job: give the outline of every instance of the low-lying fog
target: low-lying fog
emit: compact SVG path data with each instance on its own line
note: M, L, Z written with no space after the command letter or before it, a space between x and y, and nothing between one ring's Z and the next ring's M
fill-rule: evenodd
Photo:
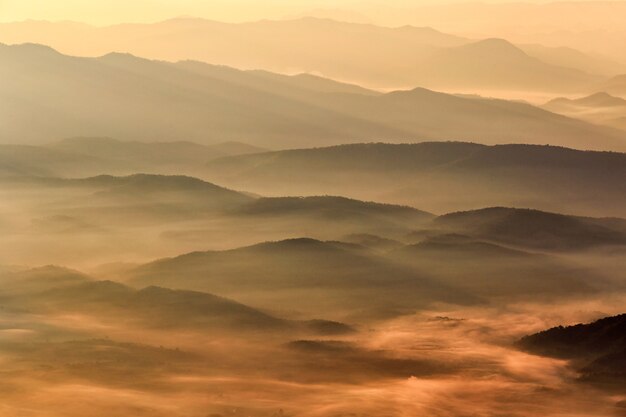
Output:
M511 345L522 335L561 323L585 321L621 311L625 298L613 296L584 302L549 304L517 304L502 308L483 307L448 310L430 310L394 319L362 324L354 335L316 337L309 341L293 341L288 334L215 334L210 331L161 330L139 329L120 323L103 323L78 315L7 317L2 322L2 416L107 416L111 415L188 416L236 415L249 416L301 415L306 416L348 415L519 416L551 415L570 416L619 416L619 404L625 394L581 384L565 361L540 357L521 352Z
M0 286L0 415L9 417L136 416L505 416L614 416L626 413L623 379L591 373L574 360L534 355L518 344L522 337L556 326L586 322L621 313L626 302L625 225L618 219L580 217L533 210L498 208L443 215L407 207L333 197L267 198L231 190L188 177L132 176L67 180L34 178L5 180L0 206L1 253Z

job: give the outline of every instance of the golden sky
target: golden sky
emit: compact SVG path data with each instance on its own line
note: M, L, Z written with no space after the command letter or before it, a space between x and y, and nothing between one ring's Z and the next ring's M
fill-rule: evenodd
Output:
M86 22L94 24L107 24L123 22L152 22L182 15L210 18L220 20L236 21L266 17L280 17L285 14L302 12L308 8L331 7L339 2L324 0L319 1L299 0L187 0L0 0L0 20L5 22L28 19L61 20L70 20ZM346 5L350 6L349 1L343 1Z
M102 25L126 22L153 22L179 16L192 16L227 21L242 21L266 18L281 18L303 14L315 9L338 9L358 13L378 7L387 7L399 8L430 4L451 3L459 0L378 0L374 1L354 0L0 0L0 21L6 22L30 19L45 20L70 20ZM509 0L492 0L491 3L507 2ZM546 2L540 0L535 2Z

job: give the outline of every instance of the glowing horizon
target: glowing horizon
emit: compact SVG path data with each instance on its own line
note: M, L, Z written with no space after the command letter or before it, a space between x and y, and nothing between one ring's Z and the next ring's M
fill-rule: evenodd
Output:
M100 0L66 0L61 3L53 0L29 0L17 1L0 1L0 22L6 23L30 20L41 20L54 22L67 21L103 26L125 23L152 23L179 17L192 17L232 22L240 22L264 19L282 19L314 14L321 11L343 17L347 20L379 23L378 11L427 6L450 5L468 5L471 3L452 0L413 0L395 1L392 7L387 4L356 1L332 1L328 0L314 1L306 0L288 1L274 0L270 2L255 0L212 1L192 0L136 0L131 3L121 0L104 1ZM511 0L476 1L475 4L521 4ZM531 5L561 3L541 0L535 0L522 3ZM605 2L600 0L574 1L574 3L626 3L622 1Z

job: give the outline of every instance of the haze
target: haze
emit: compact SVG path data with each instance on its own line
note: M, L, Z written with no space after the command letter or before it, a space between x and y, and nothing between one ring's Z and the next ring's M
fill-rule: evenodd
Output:
M128 22L150 22L185 15L231 21L241 21L266 18L280 18L289 15L329 9L355 17L376 10L390 7L379 2L342 1L315 1L305 0L283 1L233 0L229 1L179 0L138 0L131 3L117 0L107 1L93 0L70 0L62 2L51 0L31 0L17 1L5 0L0 3L1 20L5 22L30 19L51 20L72 20L100 25ZM458 3L453 1L399 0L392 5L391 9ZM487 3L509 3L508 1L498 0Z
M626 2L504 2L471 3L406 1L374 2L344 1L0 1L0 403L0 417L368 417L626 417L626 51Z

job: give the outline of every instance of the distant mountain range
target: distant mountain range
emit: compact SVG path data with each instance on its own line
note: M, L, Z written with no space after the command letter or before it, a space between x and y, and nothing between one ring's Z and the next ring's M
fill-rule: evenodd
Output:
M205 146L191 142L144 142L122 141L110 138L94 138L84 137L66 139L40 146L11 144L0 144L0 176L85 177L102 174L121 175L130 175L138 172L160 174L200 174L207 161L220 157L262 152L265 149L239 142L228 142Z
M427 142L415 144L356 144L322 148L279 151L216 159L208 164L205 177L218 183L263 194L278 193L284 195L303 194L332 194L364 199L412 205L433 212L447 212L474 207L499 206L531 207L558 212L567 206L569 212L599 216L626 217L622 208L625 204L626 186L622 180L626 175L626 155L622 153L586 152L552 146L510 145L487 146L469 143L449 142Z
M121 274L127 282L140 287L150 285L167 286L234 296L238 293L244 302L269 308L273 305L304 312L322 304L326 311L339 315L367 311L371 314L396 314L436 302L463 304L499 299L550 298L595 293L606 289L606 279L587 269L551 254L578 253L583 249L626 251L626 221L617 219L587 219L528 210L494 208L441 216L419 223L413 232L400 237L405 243L398 241L390 247L382 250L378 244L388 233L374 242L373 235L359 244L301 238L267 242L231 250L194 252L129 268ZM327 298L331 287L334 297ZM286 214L277 208L283 220ZM306 302L301 296L307 292Z
M570 49L555 51L530 45L520 48L502 39L472 40L439 32L431 28L406 26L394 28L307 17L293 20L263 21L234 24L191 18L178 18L152 24L127 24L103 27L63 22L56 23L32 21L0 25L0 42L13 43L33 42L47 44L71 54L92 56L115 52L127 52L151 58L173 61L191 59L248 69L264 69L283 73L306 72L383 88L405 88L416 85L431 88L495 89L557 91L580 91L602 78L594 74L615 71L617 66ZM254 47L247 40L254 39Z
M105 175L81 179L38 177L10 177L2 180L2 188L20 213L17 222L0 224L7 243L3 256L14 261L22 259L24 248L51 248L59 240L65 243L53 249L54 259L109 262L118 259L140 259L139 264L121 265L102 272L101 279L117 279L140 290L139 294L124 286L92 282L76 271L47 268L25 272L12 272L2 288L12 295L35 300L33 291L39 290L49 302L70 293L70 299L61 298L57 303L79 309L96 308L100 295L114 291L105 308L119 308L122 301L135 305L135 297L155 293L174 303L176 297L196 299L207 296L140 289L153 286L214 294L272 311L296 311L311 317L323 307L327 319L340 320L352 316L389 317L440 303L467 304L516 299L561 298L615 289L609 278L584 265L584 256L621 256L626 249L626 220L615 218L591 218L524 209L495 207L436 216L414 208L326 195L305 197L262 197L225 188L193 177L137 174L123 177ZM394 158L397 168L412 176L442 165L450 165L448 145L461 154L468 149L491 149L480 145L436 143L440 148L424 147L421 160L407 152L421 145L391 147L407 159ZM384 167L371 158L367 163L374 175ZM581 152L573 160L580 169L589 154ZM26 255L31 259L50 259L47 252ZM379 156L379 145L364 145L362 157L373 148ZM569 261L572 255L580 255L581 265ZM351 169L365 162L353 158ZM390 179L397 180L399 172L390 171ZM452 161L468 161L457 155ZM47 293L61 287L60 293ZM154 241L158 248L145 244ZM76 300L90 301L85 306Z
M552 112L594 123L621 129L626 131L626 100L620 97L613 96L605 92L600 92L588 96L575 99L563 98L563 97L554 99L543 105L543 108Z
M330 195L301 197L263 197L226 188L193 177L158 175L136 174L131 176L119 177L105 175L81 179L70 179L27 177L10 177L3 181L3 187L20 192L28 191L44 194L54 202L54 208L46 211L48 222L68 223L68 214L100 223L107 219L110 226L152 223L163 224L197 220L207 221L214 219L234 223L260 223L295 233L304 233L324 224L333 225L335 234L326 234L334 239L340 237L340 233L381 233L396 239L416 230L430 230L439 234L470 236L482 240L531 250L568 251L626 244L626 220L618 218L599 218L575 216L528 209L495 207L451 213L438 216L412 207L359 200Z
M447 2L407 3L397 8L374 4L359 9L371 21L382 24L410 24L420 26L432 26L451 33L465 33L477 36L499 36L523 44L540 44L559 48L566 47L579 49L593 56L607 57L622 64L626 63L626 55L621 47L626 41L626 33L623 29L623 22L626 17L626 5L620 1L594 1L569 1L537 2L526 1L510 2ZM332 10L327 10L326 17L333 17ZM311 14L323 16L320 11ZM340 13L336 18L344 17Z
M112 54L97 58L81 58L66 56L44 46L27 44L19 46L0 45L0 76L13 82L0 84L0 97L6 104L0 114L0 135L15 143L26 144L48 142L57 138L105 136L129 140L154 141L173 141L188 140L206 144L228 141L239 141L262 147L293 147L379 140L394 142L413 140L472 140L487 143L546 143L589 149L626 150L625 134L621 131L596 126L548 112L524 103L438 93L423 89L379 94L333 81L309 76L293 77L237 70L197 63L151 61L124 54Z
M269 218L278 216L276 209L289 216L306 214L328 219L340 208L343 217L361 211L360 202L328 197L304 199L278 198L282 196L343 196L358 200L375 201L422 208L429 212L442 213L492 206L530 207L542 210L600 217L605 216L626 217L622 208L626 193L626 185L620 179L626 175L626 157L623 153L582 151L550 146L518 145L489 146L459 142L428 142L412 144L356 144L319 148L251 153L259 149L243 144L204 146L195 144L122 142L110 139L85 138L70 140L43 146L0 145L0 178L7 187L12 183L42 187L64 187L72 193L97 193L99 200L127 194L128 198L138 195L128 191L141 185L146 204L154 203L158 194L165 195L175 186L191 185L188 196L189 208L206 203L205 197L193 196L195 180L191 176L234 189L277 198L259 200L245 209L245 215ZM97 173L111 174L96 180L72 180L71 177L90 177ZM137 171L165 175L118 178ZM393 223L405 216L400 210L385 218ZM188 177L169 177L172 172L186 173ZM378 214L384 214L386 209L381 205ZM235 153L227 157L219 157L229 152ZM180 194L186 186L175 191Z

